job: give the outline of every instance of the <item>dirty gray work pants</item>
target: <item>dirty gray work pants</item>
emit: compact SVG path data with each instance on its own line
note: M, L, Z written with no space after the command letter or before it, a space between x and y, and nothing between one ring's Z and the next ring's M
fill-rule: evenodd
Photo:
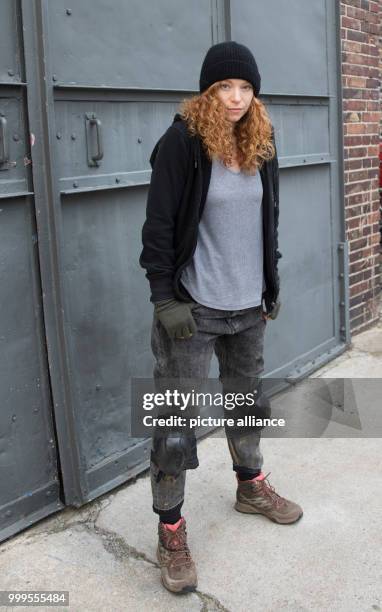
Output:
M155 314L152 327L151 346L155 359L154 380L158 381L163 378L179 379L179 390L182 386L181 382L182 378L207 379L209 372L211 359L214 350L219 364L219 378L222 383L227 379L234 379L240 381L240 392L245 393L253 389L258 382L260 373L264 370L263 349L266 322L262 317L262 305L235 311L218 310L193 302L192 311L198 330L190 339L171 339ZM184 468L177 477L161 474L151 455L150 471L154 510L166 511L178 505L184 498L186 472ZM260 449L260 429L251 429L243 432L239 437L232 437L225 431L234 469L241 468L252 470L262 469L263 459ZM196 464L187 467L197 467L198 463L196 456ZM240 408L235 406L235 411L239 411L240 417Z

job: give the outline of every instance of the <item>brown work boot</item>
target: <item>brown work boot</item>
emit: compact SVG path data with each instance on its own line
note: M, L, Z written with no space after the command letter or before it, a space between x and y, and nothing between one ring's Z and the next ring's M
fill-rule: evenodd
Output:
M158 529L159 538L157 555L161 568L161 578L164 586L173 593L182 593L195 591L197 584L197 577L195 565L192 559L190 551L187 544L186 522L183 516L175 525L170 525L159 522Z
M282 497L276 493L274 487L272 487L266 479L269 474L265 475L262 473L252 480L240 481L237 475L238 486L237 488L235 508L239 512L255 514L262 514L275 522L282 524L286 524L293 523L300 519L303 514L301 507L297 504Z

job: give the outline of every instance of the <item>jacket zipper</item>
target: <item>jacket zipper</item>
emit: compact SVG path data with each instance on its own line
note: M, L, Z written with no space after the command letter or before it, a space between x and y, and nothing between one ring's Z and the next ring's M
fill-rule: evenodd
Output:
M268 244L271 244L272 246L269 253L268 260L270 265L269 268L269 273L272 286L275 288L276 284L276 279L274 273L274 238L271 234L270 229L270 224L268 221ZM274 214L275 200L274 196L273 189L271 190L270 196L271 204L273 211L273 216ZM273 188L273 179L272 177L272 189Z
M178 282L180 278L182 272L185 267L191 262L195 252L197 244L197 240L195 240L192 252L189 257L178 269L175 275L175 284L178 289ZM201 204L202 194L202 188L201 191L198 205L197 214L199 218L199 213ZM194 164L195 170L198 166L198 163L196 158L195 157Z

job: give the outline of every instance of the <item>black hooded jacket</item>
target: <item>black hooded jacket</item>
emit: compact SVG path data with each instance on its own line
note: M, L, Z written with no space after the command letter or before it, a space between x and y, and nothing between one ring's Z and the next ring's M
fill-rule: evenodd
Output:
M146 269L146 276L150 283L152 302L173 298L183 301L191 300L179 281L183 270L192 259L197 243L198 227L203 211L210 181L212 164L205 152L199 137L190 135L185 122L177 112L172 124L157 142L150 157L152 172L147 201L146 216L142 231L143 248L139 260L140 265ZM264 162L260 171L263 188L263 222L264 274L266 289L263 294L266 312L270 311L277 298L279 291L278 259L282 256L278 249L279 185L279 175L277 151L274 159ZM276 149L273 131L272 130L273 143Z

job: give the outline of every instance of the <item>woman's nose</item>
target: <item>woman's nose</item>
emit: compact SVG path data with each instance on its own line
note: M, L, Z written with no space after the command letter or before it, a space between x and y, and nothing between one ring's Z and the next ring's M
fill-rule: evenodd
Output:
M241 99L241 92L239 91L234 91L232 95L232 100L235 101L240 101Z

